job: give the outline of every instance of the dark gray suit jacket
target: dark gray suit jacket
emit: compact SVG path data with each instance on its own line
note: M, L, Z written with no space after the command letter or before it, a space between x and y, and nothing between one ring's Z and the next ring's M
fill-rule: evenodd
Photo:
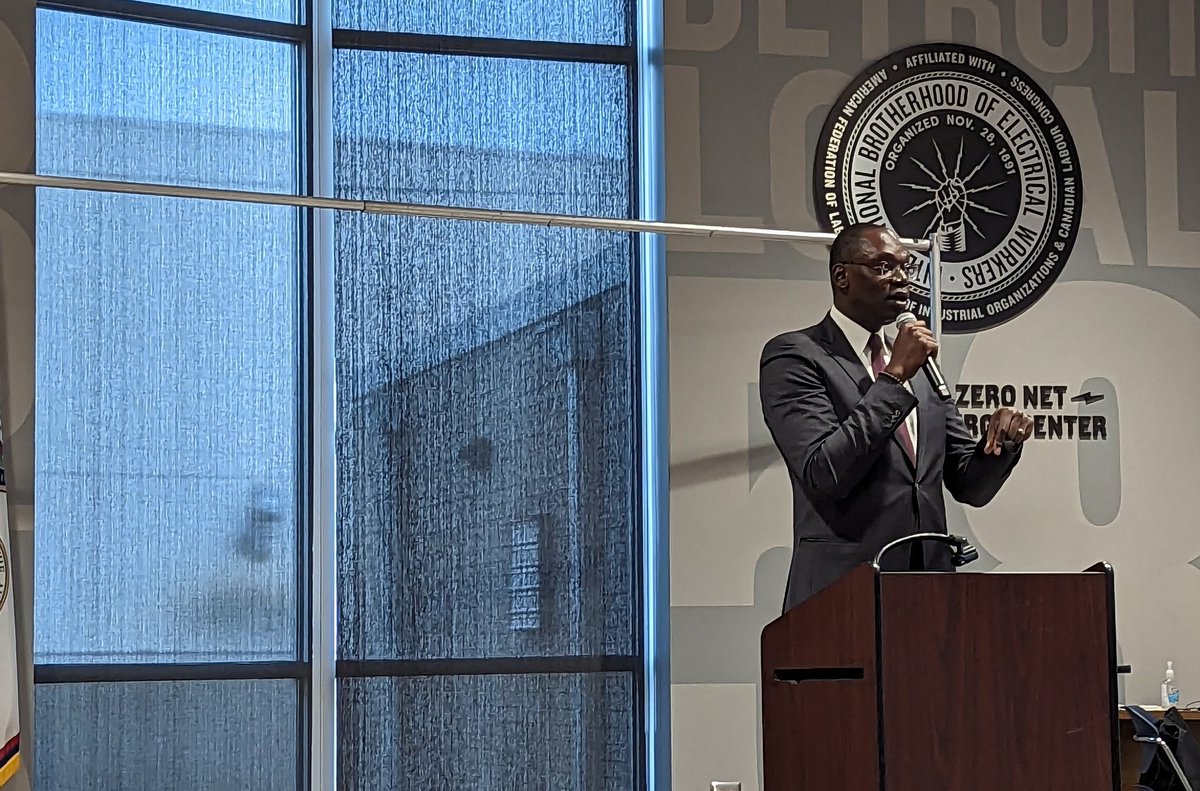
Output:
M790 472L794 506L794 547L785 600L786 611L848 573L856 565L869 561L889 541L918 532L947 532L943 484L956 500L974 506L984 506L995 496L1019 458L1020 449L1006 446L999 456L982 454L983 440L973 440L953 403L940 401L922 373L910 380L911 392L886 376L874 381L836 323L828 316L815 326L777 336L765 345L760 364L760 394L765 420ZM916 559L904 548L889 553L882 566L889 570L903 570L922 558L926 569L951 570L949 547L927 542ZM894 432L913 408L918 409L917 462L915 468Z

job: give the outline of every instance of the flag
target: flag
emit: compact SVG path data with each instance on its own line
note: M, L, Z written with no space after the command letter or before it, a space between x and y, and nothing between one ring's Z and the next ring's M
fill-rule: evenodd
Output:
M0 786L4 786L20 767L19 737L20 733L15 613L13 589L12 560L10 549L6 486L3 467L3 439L0 433Z

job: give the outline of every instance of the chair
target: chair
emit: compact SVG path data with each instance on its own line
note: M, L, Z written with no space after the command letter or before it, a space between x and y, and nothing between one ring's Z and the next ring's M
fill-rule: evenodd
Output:
M1185 791L1195 791L1185 774L1174 752L1161 736L1159 730L1159 721L1139 706L1128 705L1124 707L1129 713L1134 729L1134 741L1143 745L1143 758L1138 777L1144 776L1150 767L1158 750L1162 751L1179 780L1180 786ZM1158 788L1137 784L1136 788L1152 791L1170 791L1166 787Z

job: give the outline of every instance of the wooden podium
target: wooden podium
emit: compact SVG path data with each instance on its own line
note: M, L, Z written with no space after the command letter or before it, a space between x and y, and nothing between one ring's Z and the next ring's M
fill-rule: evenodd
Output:
M880 573L866 564L766 626L761 638L764 791L1115 791L1120 785L1113 581L1111 566L1103 563L1079 574Z

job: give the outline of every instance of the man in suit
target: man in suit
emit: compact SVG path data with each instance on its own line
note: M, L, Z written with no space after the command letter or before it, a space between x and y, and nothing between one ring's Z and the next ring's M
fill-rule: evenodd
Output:
M761 356L760 394L765 420L789 470L794 499L794 547L785 600L786 611L872 558L891 540L920 532L947 533L942 483L956 500L977 507L987 504L997 493L1019 459L1022 444L1032 433L1033 419L1004 406L989 418L984 436L977 442L970 436L955 405L938 398L920 368L937 350L936 340L923 322L907 325L888 340L880 332L907 309L912 261L896 235L882 226L859 224L844 228L831 246L829 267L834 306L820 324L780 335L767 343ZM935 542L920 542L891 551L882 564L886 570L952 570L949 547Z

